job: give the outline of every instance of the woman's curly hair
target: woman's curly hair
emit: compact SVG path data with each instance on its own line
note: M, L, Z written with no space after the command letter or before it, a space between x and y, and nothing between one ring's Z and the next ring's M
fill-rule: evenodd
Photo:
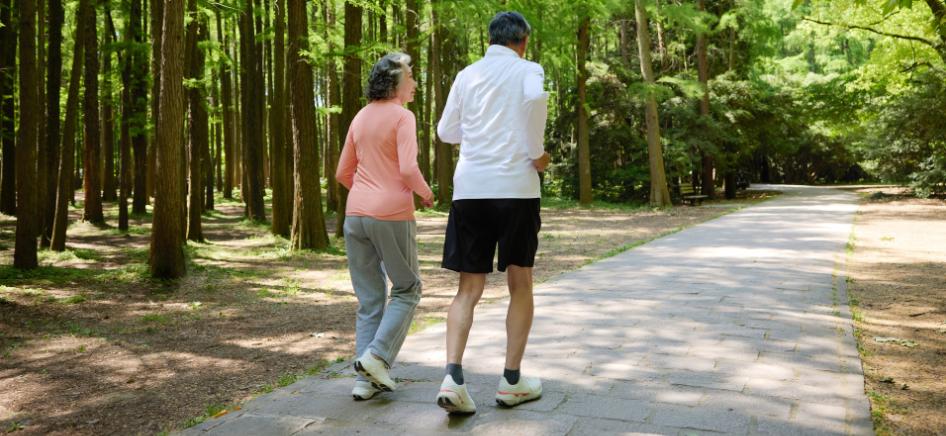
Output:
M366 98L370 101L386 100L394 97L396 93L397 88L404 76L404 71L410 69L411 57L403 53L396 52L387 54L383 57L373 66L369 75L366 93Z

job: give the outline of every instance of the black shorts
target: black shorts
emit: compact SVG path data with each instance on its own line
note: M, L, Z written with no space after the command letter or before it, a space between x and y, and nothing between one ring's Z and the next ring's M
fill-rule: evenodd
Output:
M493 271L493 260L497 245L499 249L498 262L498 271L505 271L508 264L524 267L533 267L538 244L538 233L541 227L540 210L540 198L532 199L476 199L456 200L452 202L448 220L443 254L442 267L458 272L479 273L489 273Z

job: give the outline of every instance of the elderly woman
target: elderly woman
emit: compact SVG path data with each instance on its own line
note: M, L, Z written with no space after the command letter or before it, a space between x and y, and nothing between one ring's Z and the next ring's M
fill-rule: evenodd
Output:
M425 181L417 165L416 116L403 106L412 101L416 85L412 75L409 55L394 53L385 56L374 65L369 76L367 94L368 104L360 110L351 123L336 173L337 180L351 191L347 201L344 231L350 275L359 304L356 322L356 359L353 366L359 375L352 392L354 400L368 400L381 391L393 391L396 386L388 372L406 336L421 294L421 285L416 247L416 228L413 193L418 194L427 208L432 205L433 193ZM387 305L386 277L391 280L390 301Z

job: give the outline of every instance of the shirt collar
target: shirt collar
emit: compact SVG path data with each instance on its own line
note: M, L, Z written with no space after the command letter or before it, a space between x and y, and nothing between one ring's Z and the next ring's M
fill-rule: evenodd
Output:
M510 56L519 57L518 53L508 47L502 45L498 45L494 44L489 46L486 52L486 56Z

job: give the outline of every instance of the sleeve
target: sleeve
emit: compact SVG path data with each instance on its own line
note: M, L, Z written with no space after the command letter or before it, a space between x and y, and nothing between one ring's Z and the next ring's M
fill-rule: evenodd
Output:
M548 113L548 101L549 95L544 89L544 70L539 64L531 64L523 80L524 98L524 109L526 113L526 133L529 159L539 159L544 153L544 136Z
M349 190L351 191L357 166L357 158L355 150L355 145L353 141L353 132L350 127L340 156L336 173L336 180Z
M460 123L461 119L460 105L461 105L459 94L462 87L462 70L456 77L451 87L444 109L437 127L437 133L443 143L456 144L460 144L462 139L462 132Z
M432 199L433 193L427 184L419 168L417 161L418 147L416 133L416 118L412 112L406 111L407 113L398 121L396 134L398 162L400 175L405 184L415 193L425 199Z

